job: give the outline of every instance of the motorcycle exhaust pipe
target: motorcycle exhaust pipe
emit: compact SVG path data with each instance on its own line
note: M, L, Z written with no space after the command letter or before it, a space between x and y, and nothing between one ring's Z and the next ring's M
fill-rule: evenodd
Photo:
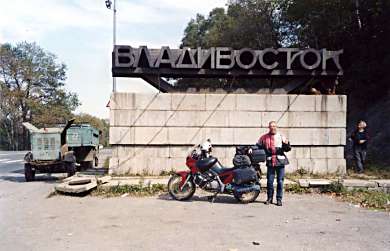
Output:
M259 185L252 185L254 186L246 187L235 187L235 192L243 194L244 193L246 193L254 191L260 191L260 189L261 189Z

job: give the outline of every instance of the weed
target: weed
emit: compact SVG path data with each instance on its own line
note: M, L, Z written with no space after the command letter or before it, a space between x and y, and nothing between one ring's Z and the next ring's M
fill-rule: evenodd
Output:
M346 201L351 203L358 204L363 207L369 208L382 209L380 210L390 211L390 194L389 194L382 192L376 191L372 191L365 189L355 189L357 190L346 191L341 194L341 200Z
M288 184L290 185L286 185L285 190L285 191L293 193L302 194L306 193L310 193L313 192L309 189L311 188L306 188L302 187L298 184Z
M162 184L149 184L145 186L144 184L140 182L139 184L133 185L121 185L109 187L105 187L99 186L96 190L92 192L92 195L97 196L112 197L119 196L124 194L128 194L130 196L150 196L162 193L167 191L167 189L166 185Z
M159 175L160 176L170 176L176 173L176 171L172 169L170 171L162 170Z
M296 181L299 179L308 178L315 178L319 179L321 178L332 179L337 178L341 175L337 173L331 173L321 174L310 172L302 168L299 169L298 168L295 172L289 173L286 174L286 178Z

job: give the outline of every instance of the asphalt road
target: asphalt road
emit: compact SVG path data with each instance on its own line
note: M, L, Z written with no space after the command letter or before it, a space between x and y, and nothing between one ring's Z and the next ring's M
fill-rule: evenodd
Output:
M23 162L24 162L23 158L26 153L26 151L19 151L15 152L7 151L0 151L0 174L8 173L23 169Z
M261 194L257 202L247 205L237 204L233 197L221 196L213 204L208 202L203 194L198 194L188 202L173 201L166 195L156 197L142 198L125 197L121 198L78 197L56 196L47 198L60 176L51 177L43 174L36 182L24 182L23 174L18 171L22 164L9 163L13 168L1 165L2 170L11 170L7 173L2 172L0 180L0 250L150 250L246 250L390 250L390 213L372 211L356 207L336 200L327 196L285 194L284 207L267 206L262 203L266 194Z
M24 157L27 151L0 151L0 180L2 176L5 180L7 178L12 179L25 179L16 174L24 174ZM99 166L103 166L105 159L111 155L111 151L108 147L100 150L99 157ZM53 179L53 177L61 177L64 175L58 174L49 175L45 174L37 174L37 180Z

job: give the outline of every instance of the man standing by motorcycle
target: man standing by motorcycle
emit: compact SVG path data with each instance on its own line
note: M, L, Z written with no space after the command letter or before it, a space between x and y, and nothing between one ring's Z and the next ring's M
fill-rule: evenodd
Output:
M276 206L282 206L283 186L284 177L285 173L285 165L290 164L285 154L287 152L291 150L291 147L289 142L284 136L277 132L277 123L274 121L269 122L269 123L269 132L260 137L258 142L264 149L266 153L267 179L267 201L264 203L268 205L271 204L273 199L274 189L273 184L275 176L275 171L277 176L277 191L276 196L277 202Z

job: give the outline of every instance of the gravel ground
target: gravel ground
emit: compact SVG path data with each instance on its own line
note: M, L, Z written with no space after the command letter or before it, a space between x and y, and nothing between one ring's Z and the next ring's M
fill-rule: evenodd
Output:
M263 192L257 202L247 205L238 204L231 196L220 196L215 203L209 203L203 195L194 197L190 202L180 202L171 200L165 195L145 198L121 197L114 198L53 196L47 199L48 194L52 191L56 178L43 176L37 182L25 183L18 173L14 178L0 180L0 250L167 250L321 250L390 250L390 213L367 210L335 200L325 195L301 195L285 194L284 207L267 206L262 203L265 197Z

